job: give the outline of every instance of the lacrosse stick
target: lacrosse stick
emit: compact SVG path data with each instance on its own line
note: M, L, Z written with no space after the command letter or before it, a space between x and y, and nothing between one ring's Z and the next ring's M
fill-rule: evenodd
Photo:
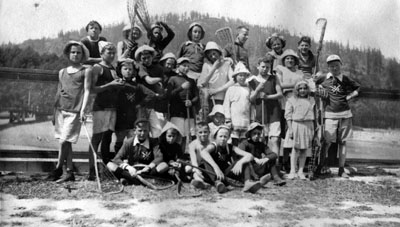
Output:
M145 174L142 173L141 170L139 170L136 175L135 178L139 180L142 184L149 188L153 190L165 190L172 187L175 183L171 180L166 179L149 175ZM141 169L145 167L146 165L141 164L138 164L134 165L134 167L135 169Z
M178 182L177 183L177 193L178 197L198 197L202 195L202 192L193 193L187 194L182 194L182 188L184 188L183 183L180 177L178 172L175 172L174 175Z
M130 22L131 26L131 35L132 35L135 22L136 11L135 10L138 0L127 0L127 9Z
M232 44L232 47L234 47L234 39L232 33L232 31L230 27L219 28L215 33L215 35L219 41L221 45L221 47L224 47L229 44ZM235 65L237 62L237 61L235 53L232 53L232 58Z
M124 186L123 185L118 189L113 189L113 186L118 185L119 183L118 179L116 178L114 174L110 172L110 171L107 167L102 161L98 162L98 157L92 143L91 138L86 125L86 121L83 121L83 127L89 143L92 153L94 160L96 179L98 185L98 189L100 192L104 192L104 190L109 191L106 193L111 194L115 194L120 193L124 190ZM100 176L99 172L98 163L102 168L102 174L103 172L105 178L104 181L103 185L104 187L102 188ZM112 182L110 184L105 181L108 180Z
M146 31L150 31L151 27L151 23L150 18L145 0L137 0L137 3L134 9L135 9L136 14L138 18L139 19L146 30Z
M187 106L186 107L186 111L188 122L188 127L187 138L186 142L185 149L188 150L188 145L191 141L191 137L190 130L191 126L190 121L190 110L191 108ZM189 89L187 89L186 94L186 101L189 101Z

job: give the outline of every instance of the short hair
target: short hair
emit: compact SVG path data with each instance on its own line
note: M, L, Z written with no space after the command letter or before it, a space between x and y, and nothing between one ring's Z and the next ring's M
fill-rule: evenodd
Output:
M142 118L144 119L137 119L135 122L135 128L140 127L140 128L147 127L149 128L150 124L150 122L146 119Z
M134 61L119 61L117 64L116 70L117 74L118 75L122 77L122 75L121 70L122 66L130 64L133 66L133 77L135 76L135 72L137 75L138 70L139 70L136 65Z
M303 42L308 43L311 47L311 38L307 36L302 36L298 42L298 44L299 46L301 42Z
M105 51L106 50L112 50L116 51L116 48L114 44L110 43L108 43L108 44L103 47L102 46L101 53L99 54L103 54Z
M202 122L198 122L197 124L197 128L200 128L205 127L210 131L209 125L205 122L203 120Z
M100 30L101 31L102 31L102 27L99 22L98 22L94 20L93 20L89 22L86 27L86 31L88 32L89 26L93 26L93 25L97 24Z
M244 29L248 31L250 30L249 27L248 27L244 25L241 25L236 28L237 36L239 34L242 29Z
M274 60L272 56L268 54L267 55L258 59L258 65L263 62L267 64L270 63L268 64L272 64Z

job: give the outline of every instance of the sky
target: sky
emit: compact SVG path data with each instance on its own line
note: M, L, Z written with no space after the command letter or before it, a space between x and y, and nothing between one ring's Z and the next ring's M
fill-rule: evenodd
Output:
M400 59L400 0L250 0L246 1L242 0L146 0L150 15L165 13L180 13L193 10L209 14L214 17L222 16L241 19L252 24L276 26L287 29L292 32L298 34L310 35L316 38L316 30L315 21L321 17L326 18L328 22L325 36L325 40L337 40L345 44L349 43L353 46L379 48L385 56ZM20 0L16 1L6 0L0 0L0 43L6 43L10 42L19 43L25 40L46 37L56 37L58 32L78 29L86 25L89 20L96 20L104 25L122 22L128 22L126 0Z

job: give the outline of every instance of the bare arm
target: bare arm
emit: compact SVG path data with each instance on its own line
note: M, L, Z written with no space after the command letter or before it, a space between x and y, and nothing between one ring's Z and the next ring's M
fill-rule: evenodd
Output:
M87 107L90 94L91 86L91 74L92 72L91 68L86 68L88 69L85 69L84 87L84 91L82 107L80 114L80 116L82 121L85 120L85 114Z
M276 94L264 95L264 100L268 100L267 99L271 100L275 100L283 98L283 95L281 86L279 80L276 80L276 83L275 88L277 92Z
M201 151L201 156L205 161L211 165L214 170L214 171L216 174L218 179L224 179L224 175L220 168L219 167L215 162L211 156L210 153L214 151L215 150L215 146L211 144L209 144L206 148Z

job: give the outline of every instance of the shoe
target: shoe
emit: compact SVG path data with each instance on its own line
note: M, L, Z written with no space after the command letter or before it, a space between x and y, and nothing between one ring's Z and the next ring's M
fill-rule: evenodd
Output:
M287 175L287 179L292 180L296 178L297 178L297 174L295 173L290 173Z
M266 185L270 180L271 182L271 178L272 179L270 174L267 174L263 176L260 178L260 183L262 186Z
M123 178L122 179L121 177L120 182L123 186L127 186L129 184L127 179Z
M89 173L87 177L87 180L90 181L95 181L96 179L95 170L91 168L89 171Z
M281 178L278 176L274 176L274 185L277 186L282 186L286 185L286 181L285 181Z
M225 193L227 190L224 184L225 183L220 182L222 181L217 181L215 184L215 186L217 190L217 192L221 194L221 193Z
M56 183L61 183L69 181L75 181L75 178L73 173L71 172L67 172L66 174L61 177L61 178L56 181Z
M59 179L62 175L63 174L63 170L60 168L58 169L56 169L49 173L49 174L46 178L45 180L50 181L55 181Z
M191 182L191 185L198 189L208 189L210 185L200 180L193 179Z
M247 180L245 183L242 191L245 192L256 193L262 186L260 182L259 181L255 182L253 181Z
M338 173L338 175L339 177L348 179L349 177L350 176L346 173L345 172L343 167L340 167Z
M297 174L298 178L302 180L306 180L307 178L305 176L303 172L298 172Z

